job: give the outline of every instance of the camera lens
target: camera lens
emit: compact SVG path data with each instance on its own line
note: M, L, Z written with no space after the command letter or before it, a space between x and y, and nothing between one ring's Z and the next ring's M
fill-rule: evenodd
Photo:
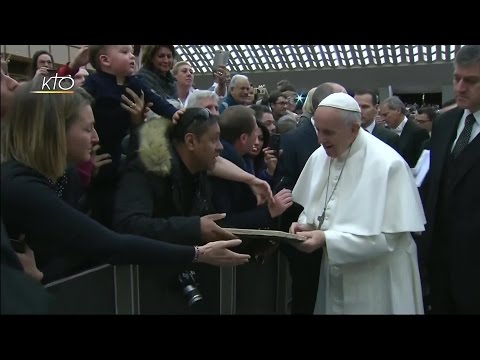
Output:
M189 307L202 300L203 298L200 292L197 287L198 284L194 276L196 272L192 271L185 271L179 275L178 279L182 289L182 291L188 303Z
M197 302L202 300L203 298L201 294L197 288L191 285L186 285L188 286L184 287L183 292L188 302L188 306L192 306L193 305Z

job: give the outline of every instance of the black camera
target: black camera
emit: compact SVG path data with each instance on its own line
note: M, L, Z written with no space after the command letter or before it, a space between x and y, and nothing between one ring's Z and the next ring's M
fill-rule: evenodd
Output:
M178 280L181 286L183 294L187 300L190 307L204 298L197 287L199 284L195 278L195 273L192 269L188 271L185 271L178 276Z

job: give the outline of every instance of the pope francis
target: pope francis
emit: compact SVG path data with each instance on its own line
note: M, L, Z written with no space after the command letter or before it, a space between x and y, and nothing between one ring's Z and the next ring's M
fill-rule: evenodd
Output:
M302 251L311 252L320 247L324 247L319 284L315 308L315 314L423 314L423 305L416 246L409 232L424 231L425 219L417 188L408 165L396 151L361 128L361 111L356 101L349 95L342 93L334 93L325 98L319 105L314 115L314 121L321 147L314 152L306 164L293 191L293 200L305 208L297 221L291 225L290 232L303 236L307 239L296 246Z

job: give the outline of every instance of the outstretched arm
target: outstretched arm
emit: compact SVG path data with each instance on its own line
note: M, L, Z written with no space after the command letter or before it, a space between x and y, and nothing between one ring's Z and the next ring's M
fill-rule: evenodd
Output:
M211 175L227 180L244 183L249 185L256 197L258 205L265 203L265 202L270 203L274 202L272 192L268 183L243 170L228 160L219 156L213 169L210 174Z

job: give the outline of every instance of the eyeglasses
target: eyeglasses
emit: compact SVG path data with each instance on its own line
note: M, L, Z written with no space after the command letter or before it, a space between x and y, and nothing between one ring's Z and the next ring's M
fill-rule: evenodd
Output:
M184 129L188 127L196 121L205 121L211 118L213 116L212 115L209 109L205 108L187 108L185 112L181 117L179 123L183 125Z
M288 102L286 101L283 101L279 102L274 103L278 105L284 106L288 105Z
M205 122L210 119L214 117L208 109L204 108L187 108L180 118L177 124L173 125L172 133L171 135L173 139L183 139L183 138L187 132L191 132L191 126L195 123L199 124Z
M208 120L212 115L209 109L205 108L198 108L198 114L196 116L204 117L203 118L203 120Z
M420 124L426 123L431 121L432 120L426 119L427 120L421 119L417 119L416 121Z

